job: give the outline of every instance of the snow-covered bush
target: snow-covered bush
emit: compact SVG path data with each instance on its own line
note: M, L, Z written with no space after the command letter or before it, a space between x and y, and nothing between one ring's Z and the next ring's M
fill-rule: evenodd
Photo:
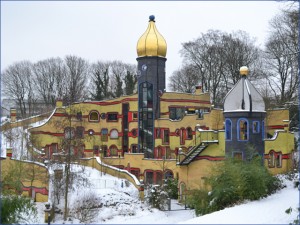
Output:
M72 205L76 206L71 211L74 217L80 221L82 223L89 223L93 222L94 218L96 218L97 215L101 206L99 203L99 199L95 197L96 195L95 193L91 192L86 192L88 193L84 193L76 199L76 203L72 204Z
M279 178L271 175L268 171L261 163L261 158L255 158L247 162L246 161L231 159L227 159L223 164L219 164L212 175L206 179L207 186L211 188L211 191L205 190L194 190L188 198L188 204L194 208L197 215L202 215L219 210L220 210L246 200L256 200L269 195L273 193L280 188L282 188L282 183Z
M177 199L178 197L178 179L172 178L170 178L166 180L165 189L168 194L168 196L172 199Z
M168 200L168 194L164 189L162 186L156 185L150 185L146 188L145 193L145 197L147 202L150 206L161 210L165 210L167 208Z

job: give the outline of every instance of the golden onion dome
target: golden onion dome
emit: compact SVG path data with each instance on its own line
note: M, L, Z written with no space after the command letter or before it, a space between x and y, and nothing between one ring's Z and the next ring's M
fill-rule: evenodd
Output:
M240 75L245 76L247 76L249 74L249 70L247 66L244 66L240 67Z
M155 25L155 18L152 14L149 18L149 24L147 29L137 42L137 53L138 57L149 56L155 56L166 57L167 46L166 42L164 38L158 31Z

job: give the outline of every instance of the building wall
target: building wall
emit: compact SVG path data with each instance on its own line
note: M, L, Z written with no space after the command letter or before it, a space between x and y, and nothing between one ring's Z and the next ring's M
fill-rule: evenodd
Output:
M5 177L8 173L10 174L14 174L9 172L19 169L23 172L20 178L21 183L22 195L25 196L31 196L37 202L48 202L49 186L49 174L47 168L43 166L31 162L15 160L11 159L11 157L5 157L7 158L1 161L1 179L5 179ZM34 194L32 194L35 193L35 197ZM6 188L8 187L3 187Z

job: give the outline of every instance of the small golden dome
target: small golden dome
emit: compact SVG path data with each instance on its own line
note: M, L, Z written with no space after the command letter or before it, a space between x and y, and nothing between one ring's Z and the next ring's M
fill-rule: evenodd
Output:
M138 57L149 56L155 56L166 57L167 45L165 40L161 34L160 34L156 28L155 23L155 18L153 15L149 17L149 24L147 29L137 42L137 53Z
M243 75L247 76L249 74L249 70L247 66L242 66L240 69L240 75L242 75L243 77Z

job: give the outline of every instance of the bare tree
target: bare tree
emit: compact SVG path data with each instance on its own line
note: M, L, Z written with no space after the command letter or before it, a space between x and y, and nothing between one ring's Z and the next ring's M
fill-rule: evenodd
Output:
M168 87L173 91L176 91L190 93L194 92L195 88L195 84L196 86L200 81L199 73L198 72L196 67L190 64L185 64L181 69L174 71L169 79L170 79Z
M2 74L2 78L3 90L5 94L9 97L16 100L22 118L26 117L27 115L32 113L32 106L35 100L33 87L32 82L32 69L31 71L32 66L29 61L22 61L13 64L6 69Z
M64 95L63 90L66 77L66 69L62 59L58 58L51 58L45 60L39 61L33 65L34 81L37 92L41 99L47 106L54 107L57 99Z
M271 28L269 37L265 46L265 52L264 56L265 62L265 72L267 80L277 104L282 105L287 102L292 102L297 100L297 92L299 84L299 76L298 78L299 68L298 60L299 54L299 47L298 42L299 34L298 30L299 26L299 19L298 21L299 14L298 10L293 10L289 11L283 11L272 19L270 23Z
M66 87L64 95L64 101L66 105L71 104L78 101L81 101L87 98L86 81L89 66L87 62L87 61L80 57L70 55L65 57L66 75L66 79L64 83L65 87Z
M197 72L198 82L202 86L205 91L211 92L212 96L212 100L214 104L221 103L224 96L229 90L239 79L239 68L245 65L253 69L255 64L259 57L259 49L254 45L255 41L249 37L246 33L242 31L234 32L230 34L216 30L210 30L202 35L194 41L183 43L183 47L181 51L185 63L192 65L196 68ZM174 79L171 82L171 86L177 87ZM194 73L186 75L194 77ZM251 74L255 74L253 70Z

